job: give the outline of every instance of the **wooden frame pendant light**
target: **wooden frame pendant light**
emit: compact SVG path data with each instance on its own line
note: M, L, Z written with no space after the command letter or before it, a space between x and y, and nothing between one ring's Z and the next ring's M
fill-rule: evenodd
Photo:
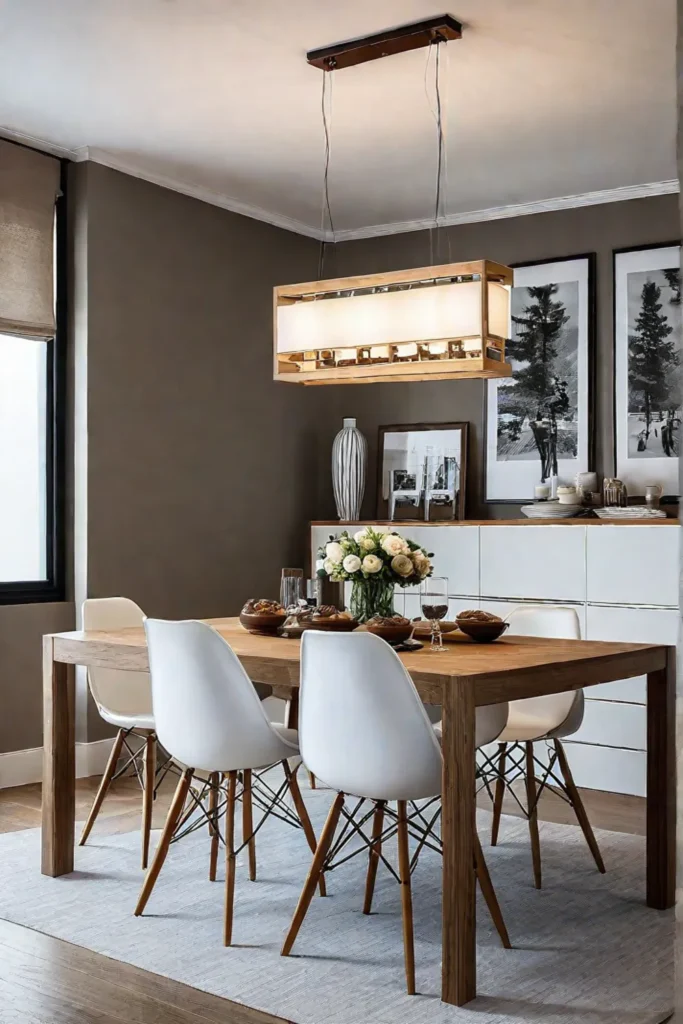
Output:
M504 356L510 320L510 292L514 275L510 268L486 259L417 269L280 286L274 289L274 380L310 385L475 378L509 377L512 371ZM308 63L327 72L461 37L461 25L450 14L307 53Z

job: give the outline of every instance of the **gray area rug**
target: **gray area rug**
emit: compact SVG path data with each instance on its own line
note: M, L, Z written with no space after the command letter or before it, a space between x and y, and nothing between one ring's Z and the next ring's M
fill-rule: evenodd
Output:
M526 823L504 817L499 847L490 849L486 835L490 815L479 812L484 848L514 948L503 950L480 897L478 904L478 998L463 1009L440 1002L440 857L426 852L413 876L418 996L405 995L399 887L380 865L373 915L361 915L366 857L356 858L328 875L328 899L315 898L290 958L279 957L279 948L311 859L302 833L272 819L257 836L259 881L249 883L243 856L238 867L233 948L222 948L223 884L208 882L208 839L205 829L173 846L143 918L131 916L143 876L139 868L139 833L100 837L96 827L87 848L76 848L76 873L53 880L39 874L39 830L0 835L0 917L300 1024L461 1024L475 1021L479 1024L659 1024L673 1005L673 916L644 907L644 839L605 831L597 834L609 873L598 875L578 828L544 823L541 828L545 889L533 889ZM305 792L315 829L319 832L330 801L329 791Z

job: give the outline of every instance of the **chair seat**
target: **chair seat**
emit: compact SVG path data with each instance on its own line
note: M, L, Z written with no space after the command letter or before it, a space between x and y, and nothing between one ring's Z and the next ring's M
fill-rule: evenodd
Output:
M292 756L298 754L299 750L298 733L296 729L289 728L279 723L270 722L273 727L285 743L289 744L295 748L292 752Z
M483 706L476 709L475 728L475 744L477 748L484 746L498 739L502 729L508 719L508 705L503 703L498 705ZM441 744L442 741L442 726L440 721L432 726Z
M146 714L132 715L120 714L104 708L100 706L98 709L102 718L110 724L120 729L128 730L135 729L150 731L155 731L155 722L153 714Z
M498 738L498 742L520 742L541 740L547 738L551 732L557 731L557 723L555 714L550 713L546 714L540 701L514 701L510 703L507 723L505 728Z

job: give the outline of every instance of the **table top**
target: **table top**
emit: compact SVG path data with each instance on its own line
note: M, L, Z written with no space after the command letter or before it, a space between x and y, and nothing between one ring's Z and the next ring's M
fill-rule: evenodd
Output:
M435 654L426 647L421 651L401 654L401 659L424 699L439 702L445 685L473 685L477 705L564 691L661 670L666 666L667 650L666 646L590 641L560 640L530 637L504 637L491 644L450 644L444 653ZM112 631L76 631L50 635L45 639L52 644L52 655L55 661L140 671L149 669L144 629L136 627ZM290 689L299 685L300 640L252 635L243 628L237 618L204 619L227 640L254 680Z

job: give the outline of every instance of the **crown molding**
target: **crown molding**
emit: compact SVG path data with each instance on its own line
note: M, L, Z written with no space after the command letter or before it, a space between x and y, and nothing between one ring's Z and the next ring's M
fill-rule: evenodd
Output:
M116 154L107 150L94 147L84 147L75 158L80 161L88 160L132 176L180 193L237 214L261 221L282 229L313 238L319 241L324 239L320 230L298 220L241 201L232 197L205 187L191 184L180 179L149 170L142 165L133 161L122 159Z
M452 214L439 218L438 227L476 223L610 203L679 193L679 183L677 178L663 181L621 187L573 195ZM334 241L339 242L424 230L435 227L434 218L381 224L362 228L335 231Z
M85 146L72 149L4 127L0 129L0 136L75 162L91 161L218 207L319 241L342 242L425 230L434 227L433 218L394 222L336 231L333 236L329 230L323 231L304 222L248 204L219 192L166 175L151 171L141 163L123 159L110 150ZM678 193L680 183L675 179L620 187L561 197L450 214L439 219L439 227L461 225L537 214Z
M27 146L41 151L60 159L68 159L72 160L77 159L78 150L73 150L44 139L32 136L5 126L0 126L0 138Z

